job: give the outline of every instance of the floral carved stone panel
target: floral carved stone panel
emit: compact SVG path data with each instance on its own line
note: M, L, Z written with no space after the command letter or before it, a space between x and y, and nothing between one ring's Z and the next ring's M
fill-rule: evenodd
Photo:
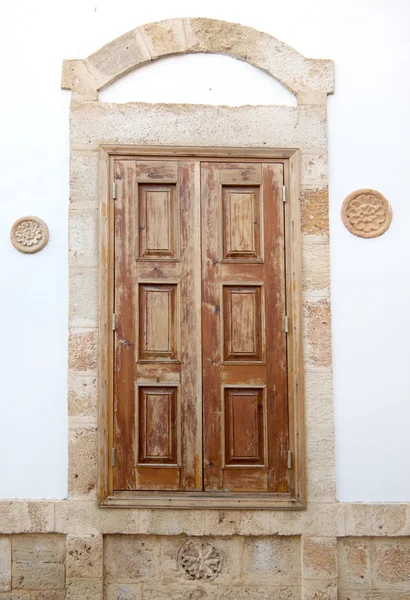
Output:
M212 581L218 577L221 571L222 561L219 551L212 545L206 542L190 540L181 547L178 556L178 565L179 569L186 579Z
M359 189L347 196L342 205L342 219L347 229L354 235L364 238L370 238L377 237L385 233L390 226L392 218L392 210L386 198L380 193L371 189Z
M27 216L19 219L12 225L10 236L13 246L19 251L23 253L35 253L40 251L47 245L49 238L49 233L48 228L45 222L39 218L34 216Z

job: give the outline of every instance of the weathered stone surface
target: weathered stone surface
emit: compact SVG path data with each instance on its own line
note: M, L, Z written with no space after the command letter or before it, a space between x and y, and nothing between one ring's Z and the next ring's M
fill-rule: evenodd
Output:
M4 501L0 501L0 532L4 534L11 533L20 533L20 502L2 500Z
M340 590L338 596L338 600L409 600L409 596L408 592L390 592L385 590L381 592L379 591L364 591Z
M308 153L302 152L300 157L301 163L301 182L302 186L312 186L316 185L319 187L326 186L328 175L328 160L327 153ZM307 190L305 187L304 189L305 193Z
M97 365L97 335L96 330L84 331L72 329L70 333L69 338L69 368L76 371L92 371L96 369Z
M400 539L402 538L390 539L373 539L371 551L372 573L372 579L373 589L381 590L388 589L398 591L406 590L410 593L410 538Z
M143 600L170 600L172 597L172 600L215 600L216 597L216 593L215 589L210 589L208 584L205 586L201 586L197 584L193 586L189 585L168 586L160 586L153 584L143 584ZM135 600L132 596L129 600Z
M205 513L205 534L222 536L227 535L270 535L271 520L269 511L256 511L248 510L244 511L234 510L212 510Z
M102 509L98 507L94 498L90 497L78 496L80 497L69 498L67 501L55 503L55 516L56 530L74 535L97 534L105 534L120 532L133 534L138 533L138 511L130 509Z
M12 591L8 592L0 593L0 600L30 600L31 598L30 592L18 590L19 591Z
M306 580L308 581L303 581L301 599L304 600L338 600L338 594L337 585L334 580Z
M102 577L103 573L103 539L101 535L93 535L77 536L69 535L67 538L67 548L66 569L68 578L80 578L89 579Z
M28 501L20 504L20 532L29 533L46 533L54 531L54 503L45 501Z
M105 588L105 600L142 600L142 584L132 584L116 583L114 584L108 584ZM168 600L170 600L170 595L168 595Z
M172 512L172 517L171 519L169 510L159 509L152 510L148 509L139 511L139 532L144 534L161 535L178 535L182 534L191 535L204 535L205 529L205 511L185 510L177 510Z
M308 535L317 537L332 536L345 536L343 508L336 503L308 502L307 509L302 511L271 511L271 533L274 535L289 536Z
M266 585L291 585L298 581L300 576L300 538L296 537L283 537L277 536L271 537L245 538L244 544L243 561L243 579L245 584Z
M175 54L184 53L187 47L183 19L168 19L170 20L161 21L157 23L152 23L145 25L139 28L150 55L152 59Z
M329 247L328 243L321 243L309 242L305 235L302 244L302 274L303 272L302 286L304 291L315 295L328 296L330 287L330 264Z
M65 585L65 537L61 535L49 534L41 534L39 535L19 535L14 537L12 549L12 589L41 590L45 589L54 590L63 589Z
M67 579L67 589L66 600L103 600L103 585L101 579Z
M306 370L305 375L305 421L309 439L317 439L318 434L322 435L323 432L329 432L333 431L334 420L333 405L333 378L331 370Z
M338 557L339 583L340 589L371 589L371 568L370 545L370 538L343 538L338 540Z
M99 198L99 153L95 151L91 152L78 152L72 151L70 158L70 202L73 204L82 204L89 203L91 208L92 205L97 206Z
M311 501L320 502L336 502L336 485L333 430L330 432L324 432L324 435L320 436L315 435L313 439L308 438L307 447L308 492L308 497Z
M337 575L337 565L336 538L312 537L302 537L303 561L303 565L302 576L303 580L323 580L336 579Z
M260 146L285 147L301 147L307 150L327 147L327 132L325 116L316 113L315 107L304 107L300 109L284 106L245 106L235 107L194 105L129 103L120 105L112 103L84 102L73 102L71 106L71 140L73 147L97 150L100 143L112 143L154 145L233 146L256 147ZM93 227L89 216L85 222L83 217L82 222L75 224L73 234L78 246L82 232Z
M344 508L346 527L346 535L351 536L383 536L410 535L406 518L406 504L354 504L344 503Z
M81 372L80 373L71 371L70 374L68 384L68 413L69 417L88 417L97 420L97 379L96 375L91 375Z
M104 541L104 565L105 583L112 583L120 582L125 583L136 583L153 580L158 578L159 543L156 537L152 536L114 535L108 535Z
M32 591L30 596L30 600L65 600L66 596L65 588L61 590L48 590Z
M106 85L121 76L132 70L137 66L143 65L151 60L149 52L142 38L140 31L137 29L129 32L112 41L87 58L87 63L99 71L106 76L99 86Z
M7 591L11 590L11 540L9 536L0 536L0 592Z
M302 231L305 235L328 236L329 232L329 207L328 188L324 186L318 188L302 187L301 192L301 209Z
M86 495L95 492L96 486L97 461L98 449L98 436L97 427L93 427L69 429L69 459L68 482L69 496Z
M306 302L304 304L305 338L305 356L306 364L317 367L328 367L332 365L331 325L331 317L330 304L329 300L321 299L322 300Z
M98 246L97 242L98 236L97 215L97 211L85 208L82 210L71 210L69 220L69 258L71 266L76 267L96 267L98 264Z
M300 587L296 585L296 586L230 586L222 587L217 593L215 597L216 600L300 600Z

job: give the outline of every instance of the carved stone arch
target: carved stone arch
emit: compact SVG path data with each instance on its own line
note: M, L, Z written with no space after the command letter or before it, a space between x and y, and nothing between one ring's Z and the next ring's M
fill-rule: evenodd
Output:
M211 19L197 18L165 20L141 26L130 31L110 42L83 60L65 60L63 64L62 89L71 89L75 98L79 100L97 100L99 91L129 72L153 60L172 55L192 53L211 53L224 54L246 62L264 71L276 79L297 97L299 103L321 104L326 100L326 96L334 92L334 72L333 61L306 58L288 45L267 34L239 24Z

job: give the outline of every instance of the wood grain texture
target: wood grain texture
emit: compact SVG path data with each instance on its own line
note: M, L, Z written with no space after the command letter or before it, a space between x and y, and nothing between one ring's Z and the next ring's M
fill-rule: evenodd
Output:
M204 489L209 491L256 492L274 492L287 493L289 487L287 466L288 436L286 348L286 335L284 329L285 306L284 233L283 206L281 194L284 176L282 164L248 165L242 164L240 170L227 163L215 163L203 162L201 172L202 232L203 362L204 434ZM228 185L229 194L237 193L235 212L239 220L250 219L261 231L265 260L260 264L252 264L252 256L247 262L243 255L239 272L237 266L224 262L224 197ZM266 412L260 401L263 418L258 421L252 416L248 398L248 414L236 401L236 408L232 402L232 394L223 385L227 378L231 386L244 380L235 381L235 371L229 376L231 365L242 361L246 367L246 386L261 385L266 386ZM256 458L233 464L235 431L238 440L239 430L246 431L261 445L256 453L261 465L253 464ZM250 211L249 189L248 184L248 172L259 172L258 189L252 191L254 197L260 197L261 210ZM264 417L268 433L265 465ZM239 232L254 231L241 226ZM240 282L231 284L239 275ZM233 172L235 182L228 179ZM244 235L238 239L243 245ZM262 372L258 366L264 362Z

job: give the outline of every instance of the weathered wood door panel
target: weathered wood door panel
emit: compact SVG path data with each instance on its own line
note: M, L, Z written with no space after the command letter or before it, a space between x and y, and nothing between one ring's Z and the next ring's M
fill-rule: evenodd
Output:
M193 491L202 489L202 433L200 295L200 242L199 163L176 161L120 160L115 160L114 175L116 184L115 217L115 310L114 443L115 453L114 490L176 490Z
M204 162L187 159L152 160L115 158L116 199L114 204L115 284L114 446L115 452L114 491L150 490L154 491L261 492L287 493L289 489L287 464L288 424L285 312L284 237L282 192L284 163Z
M204 490L209 491L268 492L285 492L289 490L287 465L288 427L285 313L284 242L282 190L283 186L283 164L227 163L208 162L201 165L202 241L203 397L204 407Z

